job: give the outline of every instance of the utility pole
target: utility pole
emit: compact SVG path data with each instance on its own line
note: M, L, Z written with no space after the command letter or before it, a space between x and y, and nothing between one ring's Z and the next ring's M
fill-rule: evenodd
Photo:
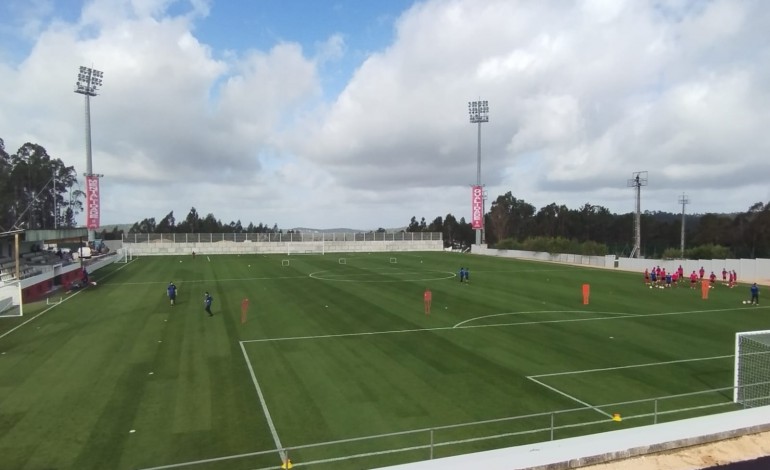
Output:
M647 171L645 171L632 173L632 179L628 180L627 186L635 188L636 192L636 198L634 228L634 245L630 257L633 258L639 258L641 249L641 221L640 217L641 211L641 206L640 202L641 198L641 187L648 185Z

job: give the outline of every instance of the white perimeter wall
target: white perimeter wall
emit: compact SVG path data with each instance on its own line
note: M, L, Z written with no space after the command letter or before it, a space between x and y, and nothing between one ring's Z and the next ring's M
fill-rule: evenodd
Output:
M766 285L770 285L770 259L678 260L664 260L629 258L617 258L613 255L601 256L586 256L570 254L556 254L518 250L504 250L490 249L483 245L478 248L475 244L472 248L472 253L481 255L494 256L542 261L616 269L641 273L645 270L658 266L669 271L676 269L681 265L688 276L693 271L699 271L703 266L707 278L712 271L717 275L717 279L721 281L721 273L723 269L737 272L739 282L755 282Z
M338 241L278 242L253 242L249 241L237 242L232 241L179 243L154 241L143 243L123 243L123 250L128 250L133 256L152 255L190 255L193 251L197 254L247 254L251 253L268 254L287 254L322 253L374 252L443 251L443 240L393 240L380 241Z

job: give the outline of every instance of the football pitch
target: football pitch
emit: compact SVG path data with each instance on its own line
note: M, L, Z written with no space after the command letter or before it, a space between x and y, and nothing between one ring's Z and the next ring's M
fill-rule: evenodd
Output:
M145 257L111 265L92 274L98 285L64 296L59 305L26 305L24 317L0 319L0 469L128 469L237 470L279 468L287 455L296 468L363 469L631 427L732 410L735 332L768 329L769 309L740 304L749 296L746 284L732 289L718 284L704 301L698 288L647 289L640 274L454 253L404 253L273 255ZM171 280L179 287L176 307L170 307L165 288ZM204 312L203 293L213 295L212 318ZM431 315L424 314L423 292L432 290ZM460 283L456 274L462 265L470 270L469 283ZM590 304L582 304L581 285L590 284Z

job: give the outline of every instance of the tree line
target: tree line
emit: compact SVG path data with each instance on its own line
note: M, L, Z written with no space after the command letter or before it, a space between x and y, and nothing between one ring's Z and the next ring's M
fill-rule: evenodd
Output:
M493 200L485 218L485 241L490 247L555 252L628 255L632 248L634 213L616 214L602 206L585 203L577 209L552 203L538 209L533 205L516 197L509 191ZM64 165L60 159L51 157L43 146L26 142L12 155L6 151L4 141L0 138L0 232L16 229L46 229L75 227L77 215L83 212L85 194L79 185L74 167ZM756 202L747 211L731 214L692 214L685 217L686 239L685 258L770 258L770 203ZM284 233L276 224L242 224L241 220L224 223L211 213L201 216L193 206L183 220L177 220L172 211L158 221L153 217L133 223L128 232L158 233ZM642 255L649 258L677 258L681 256L680 241L682 222L681 214L645 211L641 216ZM470 223L463 218L458 219L450 213L433 219L429 224L423 216L419 221L414 215L402 230L409 232L441 232L446 246L467 247L475 242L475 234ZM100 234L103 239L119 239L124 232L116 227Z
M78 184L74 167L65 165L60 159L51 157L43 146L27 142L11 155L6 150L4 141L0 137L0 232L18 229L51 229L57 227L74 227L76 216L83 211L84 206L82 201L85 195Z
M534 240L565 240L586 247L594 246L595 254L601 254L601 247L606 247L606 253L622 256L629 254L633 245L634 213L614 214L603 206L586 203L576 209L552 203L539 209L509 192L499 196L492 202L489 212L485 214L486 240L490 246L513 248ZM746 211L733 214L721 214L713 213L685 215L685 223L686 258L755 258L770 257L770 203L756 202ZM649 258L677 258L681 256L681 240L682 218L681 214L645 211L641 216L642 255Z

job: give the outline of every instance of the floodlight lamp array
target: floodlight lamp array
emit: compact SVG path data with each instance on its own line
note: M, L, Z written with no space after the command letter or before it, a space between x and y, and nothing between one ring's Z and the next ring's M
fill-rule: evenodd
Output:
M75 92L78 93L91 96L96 96L96 92L98 87L102 86L103 80L103 72L93 69L87 67L81 66L79 72L77 79Z
M488 122L489 118L488 116L489 110L488 101L472 101L468 103L468 107L471 124L472 123Z

